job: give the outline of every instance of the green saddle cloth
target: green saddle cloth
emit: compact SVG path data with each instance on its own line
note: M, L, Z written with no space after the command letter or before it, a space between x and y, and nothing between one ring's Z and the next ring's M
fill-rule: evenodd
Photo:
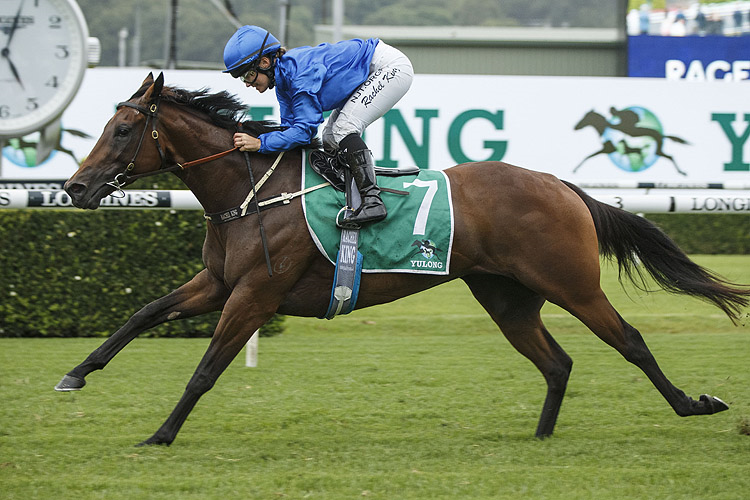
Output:
M421 170L419 174L394 177L388 176L378 176L378 186L408 192L409 196L384 192L380 194L388 210L387 218L380 222L365 225L359 232L359 250L363 255L363 272L395 272L444 275L449 273L450 257L453 240L453 210L449 179L442 171ZM303 194L302 203L309 231L318 248L335 265L341 231L335 224L337 214L345 204L345 194L329 186ZM326 182L304 161L302 188L307 189Z

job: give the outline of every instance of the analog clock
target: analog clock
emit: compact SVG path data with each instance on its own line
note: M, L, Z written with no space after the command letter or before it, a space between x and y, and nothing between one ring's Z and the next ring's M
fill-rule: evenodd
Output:
M83 15L75 0L0 0L0 138L20 137L43 128L58 118L76 94L87 66L98 62L99 44L97 39L88 37L88 29Z

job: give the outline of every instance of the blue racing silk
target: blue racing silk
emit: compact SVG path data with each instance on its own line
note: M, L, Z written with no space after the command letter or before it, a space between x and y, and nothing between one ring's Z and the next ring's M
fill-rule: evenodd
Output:
M259 135L261 143L260 152L265 153L291 150L295 147L308 144L313 140L317 133L318 126L324 121L323 112L340 108L354 92L369 76L369 68L378 39L374 38L368 40L356 39L348 40L332 44L321 44L315 47L302 47L291 49L277 61L275 70L276 94L280 109L280 123L287 129Z

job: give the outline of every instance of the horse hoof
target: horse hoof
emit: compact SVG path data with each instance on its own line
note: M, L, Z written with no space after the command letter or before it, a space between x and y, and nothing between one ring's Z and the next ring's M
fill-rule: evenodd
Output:
M152 435L152 437L135 445L135 447L153 446L156 445L166 446L170 446L171 442L164 442L157 439L155 439Z
M56 391L63 392L78 391L85 386L86 383L84 379L68 375L65 375L61 380L54 388Z
M699 399L710 410L710 414L712 414L727 410L730 408L725 402L720 399L716 397L711 396L707 394L702 394Z

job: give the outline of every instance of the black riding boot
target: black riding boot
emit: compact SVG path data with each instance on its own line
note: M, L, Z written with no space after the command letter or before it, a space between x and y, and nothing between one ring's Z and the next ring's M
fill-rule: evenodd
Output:
M345 223L363 224L371 222L376 222L385 219L387 214L386 208L380 196L380 190L376 183L377 182L374 168L374 164L371 151L368 149L361 149L353 151L347 151L345 154L346 161L351 171L362 201L361 206L349 217L343 219Z

